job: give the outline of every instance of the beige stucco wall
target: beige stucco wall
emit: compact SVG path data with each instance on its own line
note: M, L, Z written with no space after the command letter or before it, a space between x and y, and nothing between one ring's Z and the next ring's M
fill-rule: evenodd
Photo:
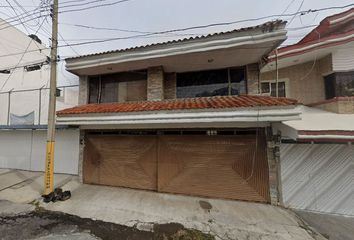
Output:
M279 80L288 80L289 84L288 90L289 90L287 97L297 99L300 103L307 104L318 102L325 100L325 89L323 76L327 75L332 72L332 61L331 54L321 59L291 66L285 68L279 69ZM276 80L276 71L269 71L261 74L261 81L268 80Z
M338 100L340 101L336 101L320 104L321 105L317 105L314 107L319 108L328 111L341 114L353 114L354 112L354 101L350 100L347 101L343 100Z

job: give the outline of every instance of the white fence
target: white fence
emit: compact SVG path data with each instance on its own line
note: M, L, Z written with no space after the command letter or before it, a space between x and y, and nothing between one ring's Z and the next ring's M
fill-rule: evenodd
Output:
M46 137L46 130L0 130L0 168L11 169L16 169L34 171L44 171L45 161ZM55 150L55 164L54 169L55 173L78 174L79 144L79 130L75 129L63 129L57 131Z

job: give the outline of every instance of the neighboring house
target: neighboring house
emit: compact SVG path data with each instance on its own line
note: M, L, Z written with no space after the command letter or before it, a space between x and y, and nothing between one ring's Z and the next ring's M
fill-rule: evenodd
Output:
M270 62L262 68L261 81L261 93L267 95L276 95L276 62L278 58L278 95L293 98L304 104L302 108L302 120L288 121L273 125L273 130L281 132L283 142L281 146L282 192L284 205L288 207L354 216L354 148L352 144L354 140L354 8L345 12L325 18L319 25L296 44L278 49L277 53L270 56Z
M34 34L30 37L4 21L0 20L0 135L0 168L9 168L36 171L44 171L47 119L49 95L49 78L50 68L48 60L49 51ZM77 162L79 131L74 129L69 129L65 126L58 126L59 129L58 133L56 153L57 161L55 172L76 174L78 173ZM63 109L77 105L77 100L78 93L70 89L64 89L57 101L57 109Z
M260 62L286 39L285 22L275 21L257 26L198 37L88 55L67 59L66 69L80 77L79 102L80 106L59 111L57 120L59 124L79 126L81 131L80 148L80 177L84 183L126 187L151 190L161 192L263 202L278 203L277 158L277 140L271 133L270 124L288 120L300 119L296 101L284 98L276 98L265 96L250 96L259 92L259 70Z

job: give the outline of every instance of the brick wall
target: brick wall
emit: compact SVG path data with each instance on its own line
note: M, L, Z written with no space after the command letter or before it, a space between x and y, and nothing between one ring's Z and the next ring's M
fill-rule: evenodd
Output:
M156 101L165 99L164 98L164 72L162 66L157 66L159 67L152 67L148 68L147 87L147 100L156 100Z
M279 80L285 79L289 79L289 94L287 97L296 99L300 102L304 104L308 104L318 102L325 100L325 89L323 76L328 75L332 70L332 63L331 56L329 55L325 57L316 61L312 61L301 64L294 65L286 68L279 69ZM271 72L261 73L261 81L266 80L276 80L276 71L269 71Z

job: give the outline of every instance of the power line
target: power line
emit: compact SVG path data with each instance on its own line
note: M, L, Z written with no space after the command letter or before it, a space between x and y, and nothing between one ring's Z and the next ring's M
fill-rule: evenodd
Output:
M238 23L242 23L247 22L263 20L268 18L272 18L276 17L280 15L271 15L269 16L240 20L228 22L216 23L209 24L183 28L163 31L149 33L125 37L110 38L93 41L89 41L78 43L62 45L58 46L59 48L77 46L107 42L120 40L136 38L149 36L161 34L179 32L197 29L210 28L208 27L223 26L230 25ZM296 13L288 14L281 15L282 16L293 16L297 14L301 14L308 13L324 11L331 9L340 9L347 8L351 6L354 6L354 4L348 4L350 5L329 7L318 9L312 9L305 11L301 11ZM0 55L0 57L4 57L22 54L23 53L16 53L12 54ZM41 49L39 50L44 50L45 48ZM297 28L295 29L299 29L301 28ZM36 51L35 49L33 52ZM307 25L306 28L308 27Z
M31 38L28 45L27 46L24 52L23 52L21 57L16 66L18 66L20 64L24 57L27 52L27 51L31 45L31 44L33 40L32 38ZM1 92L11 77L13 73L12 71L2 85L0 89ZM40 29L44 22L44 20L43 20L41 25L38 28L35 34L37 34L37 33Z
M302 1L297 11L298 12L300 12L305 0L302 0ZM293 21L295 19L296 15L294 15L287 25L290 25ZM301 13L300 16L302 15Z
M347 4L349 5L341 6L335 6L317 9L311 9L304 11L298 11L294 13L286 14L278 14L267 16L242 20L235 21L223 23L214 23L206 25L201 26L182 29L179 31L185 31L194 29L212 27L216 26L229 25L233 24L246 22L257 21L266 19L271 18L292 17L297 15L299 14L303 15L311 13L336 9L340 9L347 8L353 6L354 6L354 4ZM125 2L131 0L122 0L112 3L104 4L93 6L92 6L85 8L62 11L59 13L64 13L76 11L81 11L89 9L102 7L120 3ZM26 20L27 21L25 22L33 20L38 18L36 16L35 18L31 18ZM45 16L39 16L41 17L45 17L50 15L43 15ZM25 17L29 17L32 15L28 15ZM42 10L40 10L40 12L45 12ZM14 21L19 21L15 19ZM12 22L7 22L10 23Z
M26 18L35 15L39 9L39 13L43 12L48 7L50 7L49 3L47 4L42 4L38 7L30 11L27 11L23 13L18 16L5 19L3 20L9 23L16 22L20 20L19 18ZM121 1L116 1L112 3L107 3L83 8L75 9L71 9L64 11L59 12L59 13L81 11L90 9L94 8L98 8L102 7L115 5L121 3L126 2L132 0L119 0ZM100 2L112 1L110 0L94 0L92 1L74 5L63 5L65 2L62 3L60 9L73 7L82 6L86 6L84 5ZM74 1L69 1L72 2L76 2ZM29 19L32 20L34 19Z
M286 12L295 1L296 0L292 0L287 6L286 9L281 13L284 14Z

